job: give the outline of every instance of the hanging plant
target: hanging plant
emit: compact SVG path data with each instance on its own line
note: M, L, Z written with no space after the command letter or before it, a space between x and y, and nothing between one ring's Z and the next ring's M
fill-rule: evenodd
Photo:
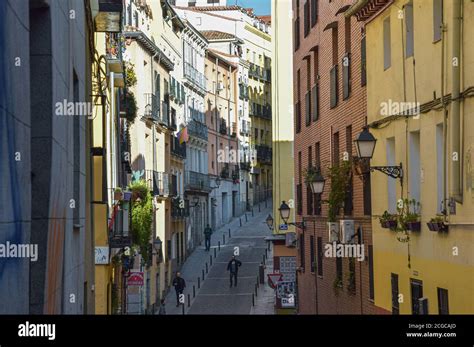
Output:
M135 65L134 64L129 62L125 62L125 76L126 80L125 81L127 88L131 88L135 86L137 82L137 77L134 69Z
M399 201L397 207L399 218L399 225L402 230L419 231L421 227L421 223L420 218L421 218L420 211L421 207L420 203L413 199L406 199Z
M121 112L120 112L122 117L127 119L129 122L133 124L136 118L137 114L137 106L136 99L134 95L130 90L126 89L124 89L124 90L120 97Z
M308 168L304 169L303 174L304 179L305 181L308 185L316 180L316 178L320 172L319 168L315 166L309 166Z
M350 182L351 176L351 163L348 161L344 161L337 165L333 165L332 167L328 168L331 185L331 189L329 194L328 203L329 207L328 214L328 218L329 222L335 222L337 215L339 215L341 209L344 205Z
M144 261L148 263L151 256L148 246L151 238L151 234L153 215L152 197L145 181L141 180L129 185L133 195L132 206L132 221L131 230L133 243L137 246Z

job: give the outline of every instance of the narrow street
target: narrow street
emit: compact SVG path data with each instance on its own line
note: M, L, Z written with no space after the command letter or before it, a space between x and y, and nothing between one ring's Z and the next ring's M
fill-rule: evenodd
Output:
M184 314L249 314L252 309L252 295L258 280L259 266L264 259L266 253L267 245L264 238L272 233L266 225L265 220L271 210L271 205L269 201L266 209L264 203L261 204L261 212L258 212L258 206L254 206L254 218L251 212L247 212L247 223L244 215L240 217L242 228L238 217L212 234L211 252L206 252L203 244L194 251L183 266L181 273L186 282ZM238 286L230 288L229 273L226 267L228 262L236 250L238 251L237 259L242 262L238 275ZM176 307L176 295L173 287L165 298L167 314L183 314L183 307ZM204 282L201 278L204 269ZM193 285L195 290L195 297L193 297ZM229 228L232 234L229 240ZM208 266L208 273L206 273L206 262ZM212 267L210 264L212 256ZM190 300L188 305L188 296Z

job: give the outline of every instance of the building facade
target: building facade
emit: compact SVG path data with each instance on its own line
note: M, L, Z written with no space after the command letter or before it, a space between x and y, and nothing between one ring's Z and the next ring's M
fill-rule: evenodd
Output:
M363 50L362 24L344 16L344 12L352 2L348 1L323 2L314 0L293 0L294 96L295 142L294 156L295 160L295 185L298 250L298 312L302 314L370 314L374 312L373 301L373 271L370 198L370 176L357 174L353 169L356 165L353 141L366 123L366 97L365 76L360 73L364 55ZM313 178L310 173L318 172L325 178L325 184L323 193L313 193L310 184ZM360 257L330 250L347 245L358 246Z
M367 103L369 130L377 140L372 165L403 166L403 181L393 179L376 172L372 174L373 226L375 286L375 304L379 313L408 314L465 314L473 311L473 250L471 233L473 229L473 173L471 164L473 159L473 72L474 52L470 43L473 36L474 3L470 1L357 1L347 12L365 25L367 48ZM393 231L382 227L379 219L385 210L399 219L397 229ZM405 218L407 205L406 199L415 200L409 207L418 229L401 225L400 218ZM441 229L428 225L436 216Z

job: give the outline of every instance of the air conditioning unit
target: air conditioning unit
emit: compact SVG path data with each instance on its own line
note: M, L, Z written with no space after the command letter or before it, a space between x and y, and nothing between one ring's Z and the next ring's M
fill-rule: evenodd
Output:
M328 228L329 236L328 234L329 242L331 243L335 242L339 242L339 224L336 222L328 222Z
M218 91L220 91L224 89L224 85L222 81L219 82L217 87Z
M340 224L341 240L342 243L346 244L355 242L355 236L354 238L355 232L355 225L354 220L340 220Z
M243 83L243 79L242 76L239 76L238 83L240 83L238 84Z

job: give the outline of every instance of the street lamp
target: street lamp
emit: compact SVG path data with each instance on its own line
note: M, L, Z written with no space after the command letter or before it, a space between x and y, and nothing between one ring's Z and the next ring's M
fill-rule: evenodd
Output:
M310 187L312 191L313 194L320 194L323 192L325 183L325 179L324 178L318 170L316 176L312 182L310 182Z
M280 216L284 221L286 225L290 215L290 208L286 203L285 201L282 201L282 203L279 208Z
M266 223L270 230L273 230L273 223L274 221L270 213L266 219Z
M365 159L369 160L372 159L377 139L369 132L367 127L364 127L363 131L359 135L355 141L357 153L359 159ZM369 166L369 169L371 172L375 170L379 171L395 179L399 178L402 185L403 185L403 172L402 163L400 163L399 166Z

